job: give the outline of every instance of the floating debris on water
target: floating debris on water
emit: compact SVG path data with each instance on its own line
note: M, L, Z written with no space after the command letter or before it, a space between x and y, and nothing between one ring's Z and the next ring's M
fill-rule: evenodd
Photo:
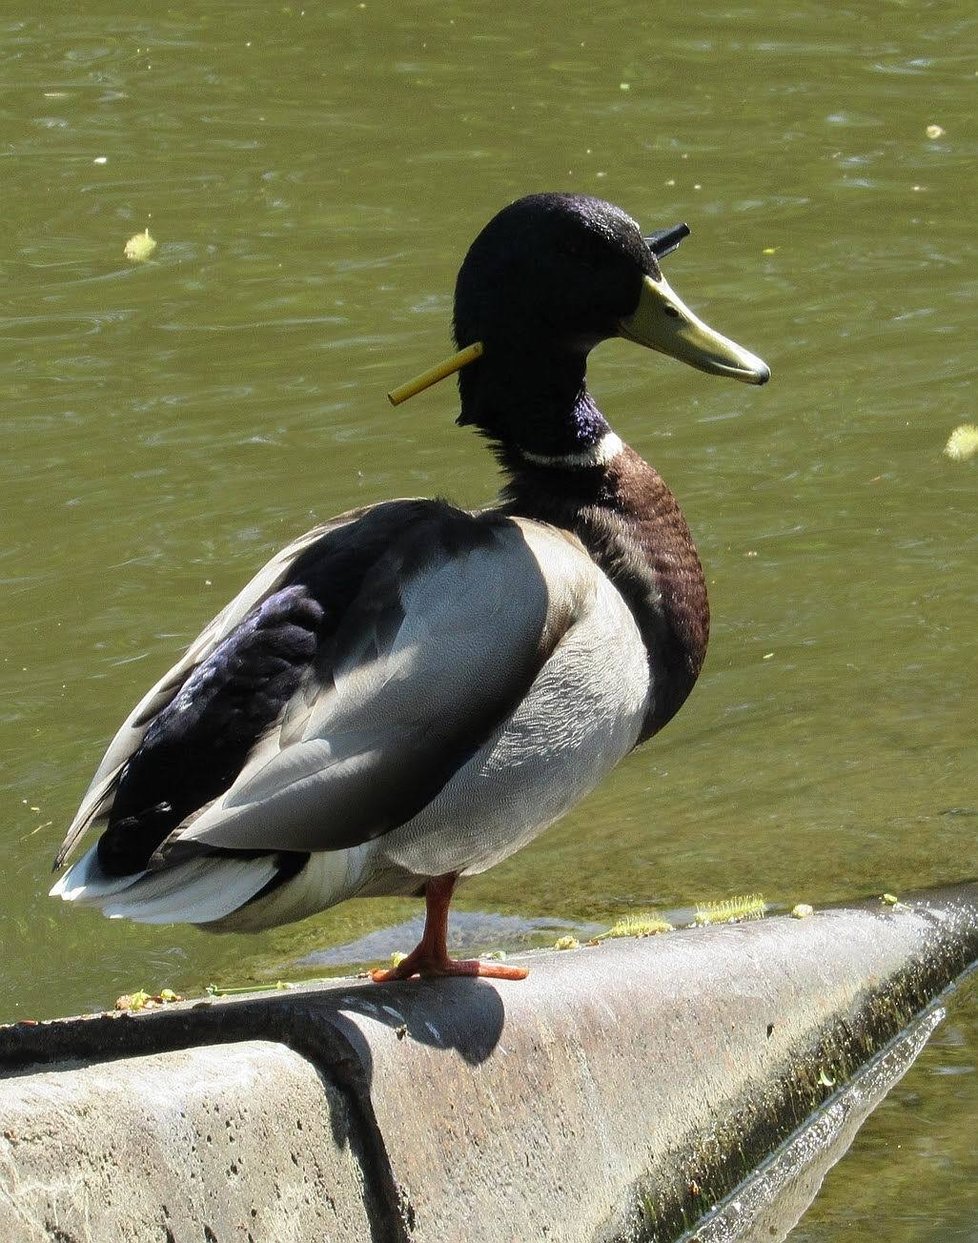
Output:
M758 894L735 896L721 901L697 904L694 923L701 926L706 925L730 923L763 917L766 909L766 904L762 896Z
M554 944L554 950L571 950L580 948L580 941L574 936L566 935L559 938Z
M944 454L952 460L958 461L968 460L978 452L978 426L971 424L961 424L952 432L944 448Z
M928 138L933 140L942 137L945 133L944 128L938 124L929 124L926 128L926 135Z
M130 238L125 245L124 252L126 258L133 262L142 262L148 259L156 249L158 242L150 235L148 227L143 233L137 234Z
M798 903L792 909L790 913L791 917L797 919L803 919L809 917L813 914L813 908L810 904L804 903Z

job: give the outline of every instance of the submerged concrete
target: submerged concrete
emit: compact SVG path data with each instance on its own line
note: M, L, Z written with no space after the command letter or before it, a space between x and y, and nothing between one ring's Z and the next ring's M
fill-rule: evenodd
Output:
M907 1067L933 1023L931 1002L978 958L978 886L967 885L891 906L882 904L675 933L529 957L531 977L516 983L456 979L383 985L348 980L287 993L181 1004L151 1013L109 1015L0 1030L0 1218L0 1238L79 1240L371 1239L433 1241L675 1239L699 1220L719 1222L724 1199L774 1153L786 1153L812 1115L827 1118L862 1067L890 1065L886 1086Z

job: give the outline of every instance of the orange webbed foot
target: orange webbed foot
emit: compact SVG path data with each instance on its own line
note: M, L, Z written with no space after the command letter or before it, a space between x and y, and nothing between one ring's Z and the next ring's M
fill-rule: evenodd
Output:
M457 879L454 873L429 879L425 887L426 910L425 926L421 940L414 950L392 968L371 970L370 978L376 983L408 979L416 975L425 978L458 976L513 980L524 980L528 974L528 968L508 966L501 963L451 959L447 952L447 924L449 904Z
M458 960L447 957L435 959L425 955L418 955L415 950L395 966L387 969L378 968L370 971L370 978L376 983L404 980L417 976L424 978L433 978L457 976L512 980L521 980L527 977L529 969L495 962L485 962L478 960Z

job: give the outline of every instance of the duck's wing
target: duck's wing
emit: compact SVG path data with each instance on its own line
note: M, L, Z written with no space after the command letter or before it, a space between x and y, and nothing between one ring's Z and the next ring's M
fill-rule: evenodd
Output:
M54 862L55 869L62 866L90 826L107 818L123 767L142 742L150 724L174 699L190 677L236 629L262 601L279 589L300 557L329 535L357 521L366 511L356 509L311 530L278 552L203 630L176 664L166 672L136 705L110 743L60 847Z
M374 838L415 815L518 702L572 620L591 564L575 540L535 525L530 538L521 524L495 515L469 515L437 502L393 502L343 517L310 533L275 557L201 635L185 656L142 700L113 741L63 845L59 862L91 823L109 824L99 848L104 860L118 854L118 874L199 852L335 850Z
M557 532L493 515L472 516L443 506L402 534L372 566L330 643L322 646L303 683L273 728L259 740L228 791L185 821L164 843L157 858L171 860L202 850L316 852L353 847L388 832L416 816L522 700L539 672L592 593L594 568L576 540Z

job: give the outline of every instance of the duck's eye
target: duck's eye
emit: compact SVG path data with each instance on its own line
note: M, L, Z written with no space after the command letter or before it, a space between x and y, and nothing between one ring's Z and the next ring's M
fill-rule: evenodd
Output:
M676 319L680 318L680 313L678 309L671 304L666 303L664 306L664 313L672 318Z

